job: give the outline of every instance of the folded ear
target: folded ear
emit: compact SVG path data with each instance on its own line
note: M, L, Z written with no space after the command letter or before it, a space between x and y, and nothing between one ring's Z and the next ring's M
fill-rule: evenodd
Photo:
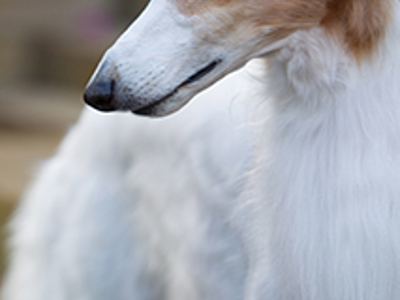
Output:
M345 45L355 56L358 59L371 55L385 34L387 26L391 17L391 4L394 0L328 0L326 5L327 7L327 14L322 23L343 41Z

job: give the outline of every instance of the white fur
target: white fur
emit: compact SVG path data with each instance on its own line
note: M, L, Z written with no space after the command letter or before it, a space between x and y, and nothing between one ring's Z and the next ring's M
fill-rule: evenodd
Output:
M319 29L297 33L292 37L287 46L270 65L269 89L274 98L271 122L265 127L265 133L270 134L268 155L262 151L264 158L259 168L258 188L254 191L256 220L253 230L258 236L248 243L261 267L256 266L254 285L260 289L252 292L253 299L339 300L400 299L400 156L400 90L397 82L400 74L400 59L399 22L390 25L384 42L371 59L359 65ZM399 6L396 1L395 16L399 20Z
M248 124L242 95L247 97L250 75L243 71L232 76L202 95L183 113L171 118L156 120L135 117L130 114L103 115L91 110L85 110L81 119L64 141L56 157L46 163L38 178L25 199L12 225L14 233L11 244L14 251L11 268L2 299L18 300L71 299L175 299L242 299L246 266L246 260L237 231L230 223L230 206L244 188L246 170L250 168L252 142L257 129Z
M400 8L397 1L394 5L394 20L390 25L384 41L372 58L358 64L320 28L293 33L285 42L285 46L270 58L267 78L261 80L264 86L260 88L258 80L249 81L244 69L195 99L193 105L179 115L159 122L119 115L101 116L91 111L85 112L80 122L67 138L57 156L47 165L23 204L14 223L12 267L5 287L4 300L81 299L207 299L336 300L400 300L400 92L398 81L400 74ZM242 110L270 98L272 116L268 122L253 122ZM269 115L268 109L258 106L261 116ZM253 91L258 89L268 96L258 97Z

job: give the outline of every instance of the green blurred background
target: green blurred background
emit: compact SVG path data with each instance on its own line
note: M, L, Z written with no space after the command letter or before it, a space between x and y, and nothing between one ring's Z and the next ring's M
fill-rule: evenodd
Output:
M7 263L7 253L4 243L7 233L5 226L40 162L53 154L66 131L76 121L83 106L81 95L85 85L103 52L140 12L148 0L0 0L0 283Z

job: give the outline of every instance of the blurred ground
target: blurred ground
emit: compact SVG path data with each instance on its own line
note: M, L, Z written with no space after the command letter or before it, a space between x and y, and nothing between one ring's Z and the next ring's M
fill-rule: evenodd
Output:
M0 0L0 7L0 283L6 264L6 254L4 243L6 234L5 225L41 161L52 155L64 134L76 120L83 106L81 95L86 82L102 53L145 5L145 0Z

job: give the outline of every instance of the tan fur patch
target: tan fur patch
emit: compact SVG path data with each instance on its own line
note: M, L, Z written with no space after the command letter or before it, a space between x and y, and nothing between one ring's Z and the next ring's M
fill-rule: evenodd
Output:
M384 36L390 19L391 0L329 0L327 3L328 12L322 21L322 24L340 38L354 55L358 59L371 55Z
M281 28L293 28L297 29L315 26L318 26L319 22L326 12L326 6L323 0L293 0L289 1L279 0L253 0L249 1L248 9L252 11L252 16L257 25L261 26L266 25Z
M172 0L176 5L180 13L181 13L187 16L191 16L197 14L201 14L213 7L220 7L232 5L233 2L241 2L237 0Z
M338 38L345 46L358 60L371 54L382 39L385 33L390 17L390 12L392 0L169 0L174 2L181 13L190 16L195 14L200 15L207 12L215 13L223 11L224 15L230 15L234 20L231 25L236 25L244 20L250 24L253 29L267 27L274 28L273 34L284 37L296 30L319 26L323 26ZM224 28L230 28L233 26L227 26ZM220 36L224 34L219 32Z

